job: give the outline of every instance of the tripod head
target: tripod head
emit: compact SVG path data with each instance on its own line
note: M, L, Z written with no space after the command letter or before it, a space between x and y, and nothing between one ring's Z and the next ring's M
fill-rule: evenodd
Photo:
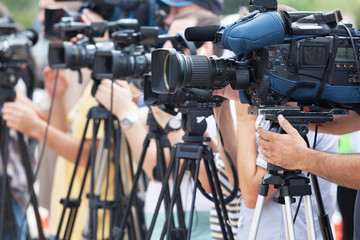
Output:
M348 115L348 110L340 109L325 109L320 107L314 106L286 106L266 107L252 106L248 109L250 114L255 114L264 115L266 120L270 121L269 131L277 133L285 133L283 129L280 126L277 118L281 113L299 133L304 139L307 143L309 148L309 144L306 135L309 131L308 124L311 123L321 123L328 122L332 121L334 115ZM301 173L301 170L288 170L272 164L267 163L267 166L269 173L280 174L285 174L287 173L292 174Z
M210 137L205 137L203 136L206 130L207 126L206 118L213 114L213 108L221 106L222 102L223 102L224 98L215 96L212 96L210 101L193 100L185 101L179 106L179 110L182 114L182 128L185 132L183 139L185 143L190 143L201 144L205 141L210 141Z

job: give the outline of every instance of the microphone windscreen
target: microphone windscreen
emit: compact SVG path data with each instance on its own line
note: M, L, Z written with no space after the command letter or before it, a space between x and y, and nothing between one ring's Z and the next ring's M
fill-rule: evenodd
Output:
M191 27L186 29L185 32L185 38L189 41L214 41L215 39L215 35L217 31L219 28L219 26L203 26L199 27Z

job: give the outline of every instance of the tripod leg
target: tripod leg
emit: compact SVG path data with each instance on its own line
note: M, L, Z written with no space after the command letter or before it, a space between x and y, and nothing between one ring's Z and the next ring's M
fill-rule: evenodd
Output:
M173 183L174 181L171 201L169 207L167 211L167 215L166 220L164 226L165 227L166 225L166 230L167 239L170 239L171 224L171 220L173 216L173 208L175 204L176 198L181 197L180 192L180 186L186 169L187 161L189 160L185 159L183 162L180 172L179 173L180 162L180 158L175 158L176 160L176 164L175 169L173 173ZM164 227L162 235L163 237L164 231Z
M5 212L5 197L7 193L6 194L7 178L7 173L8 155L9 157L8 150L9 130L6 125L6 122L2 121L0 122L3 124L4 128L3 128L5 132L2 131L2 135L1 136L2 140L4 143L2 152L3 168L3 175L1 190L1 207L0 212L1 210L0 225L0 238L2 239L4 235Z
M211 191L213 195L213 200L214 204L217 214L219 221L220 226L222 233L224 239L226 240L229 238L225 229L224 222L220 208L220 206L218 196L216 189L213 182L211 173L208 161L204 161L205 168ZM225 210L226 212L226 209L222 209ZM217 174L216 172L215 174ZM219 185L219 182L218 183Z
M316 239L315 228L313 216L313 212L310 195L305 195L304 198L305 211L307 226L308 239L312 240Z
M163 148L162 147L160 139L156 139L157 155L157 166L159 170L160 180L162 180L164 179L164 175L166 171L166 165ZM170 193L169 188L166 188L165 194L164 197L164 203L165 209L167 209L169 208L170 200ZM173 228L174 224L174 220L172 219L171 219L171 225ZM178 202L177 203L177 207L179 207ZM178 215L180 212L178 208L178 210Z
M212 149L208 146L205 148L205 152L204 159L211 167L212 174L214 181L216 191L219 198L220 205L223 212L223 214L225 222L225 226L227 229L227 236L232 240L234 239L233 233L230 224L228 224L229 218L224 198L221 188L220 182L216 165L215 164L214 157Z
M105 162L104 156L106 156L104 153L104 137L100 142L98 148L95 164L96 164L95 167L94 172L95 170L95 175L98 176L98 172L100 168L100 164ZM89 228L88 230L89 223L89 219L90 213L89 209L86 216L86 219L84 225L83 235L86 236L89 234ZM105 167L104 165L103 167ZM98 190L97 192L99 192Z
M194 184L193 188L192 199L190 215L190 220L188 226L187 240L190 240L191 236L192 227L193 219L195 204L196 194L198 179L199 175L200 163L200 159L196 161L196 170L194 180Z
M285 206L285 214L284 219L285 219L287 223L284 225L288 225L287 226L289 237L290 240L295 240L295 236L294 225L292 219L291 205L291 201L290 196L284 196Z
M171 157L169 165L167 170L166 171L164 178L162 182L162 187L156 207L154 213L151 223L151 224L147 233L146 240L150 240L156 221L160 208L162 201L162 200L164 197L165 192L168 187L168 183L170 176L171 173L175 163L175 153L176 151L174 147L171 151Z
M323 239L332 240L334 239L329 219L329 217L325 209L323 202L319 185L318 180L316 175L310 174L315 197L317 202L319 213L318 217L321 230Z
M264 203L265 203L265 199L268 194L269 185L260 184L259 189L259 193L258 195L255 209L251 226L249 234L249 240L255 240L256 238L259 226Z
M135 186L137 186L139 180L142 172L142 168L145 158L146 152L150 142L149 138L145 138L143 145L143 149L141 155L138 165L138 168L133 181L133 187L131 190L130 196L123 214L124 214L122 218L121 217L120 228L120 234L118 238L123 239L125 232L124 230L127 222L128 216L129 216L132 204L132 200L134 199L136 195L137 189Z
M285 204L282 204L282 208L284 220L285 231L286 237L287 240L290 239L289 230L288 221L286 213L286 209Z
M79 149L76 159L75 165L71 179L67 195L65 201L69 201L72 188L76 174L80 160L83 149L86 133L89 125L90 119L88 118L86 123L82 137L82 138ZM63 239L69 239L71 235L71 230L70 230L70 233L67 233L69 229L71 229L73 227L69 227L70 221L71 220L73 215L77 216L76 215L76 213L72 213L76 210L72 210L75 208L73 206L70 211L69 218L64 235ZM63 209L59 223L55 239L58 240L60 237L60 232L62 228L62 224L64 220L67 207L66 207L64 203ZM83 182L81 190L80 191L79 198L80 200L81 196L84 184L85 178L86 180L87 170L85 173ZM86 169L88 169L90 165L89 159L87 165ZM73 221L72 224L73 226ZM64 238L67 237L69 238Z

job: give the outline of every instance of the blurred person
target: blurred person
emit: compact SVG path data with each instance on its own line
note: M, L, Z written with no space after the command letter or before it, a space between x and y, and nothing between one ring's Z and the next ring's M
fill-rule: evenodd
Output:
M167 16L164 21L166 25L170 26L174 20L175 16L180 13L191 11L200 11L200 10L212 12L213 14L220 15L224 7L224 3L223 0L189 0L191 1L185 0L161 0L161 2L169 6L169 12Z
M19 136L15 130L9 128L8 149L7 175L4 177L2 153L1 155L0 172L0 185L2 185L4 179L6 176L7 182L5 189L5 202L2 202L4 196L0 196L1 205L5 203L5 221L0 224L3 224L4 234L0 238L5 240L12 239L26 240L28 236L28 226L26 218L23 220L26 214L26 209L30 194L29 191L30 184L34 184L28 182L25 167L22 161L29 160L30 172L35 168L37 163L29 153L29 159L23 159L19 143L20 141ZM16 91L22 94L25 97L20 97L19 101L26 105L27 103L26 95L31 98L33 87L36 81L36 75L34 74L35 64L31 55L26 61L26 68L22 70L20 76L17 80L17 83L14 89L2 89L3 93L9 94L9 91ZM0 3L0 17L8 17L12 19L11 14L5 4ZM3 96L1 96L0 110L8 100ZM3 121L1 121L1 135L4 136L5 125ZM10 81L6 75L8 73L2 73L2 81ZM1 146L1 152L4 153L4 140L2 137ZM27 148L29 143L27 138L24 138L26 146ZM3 115L1 120L6 120ZM21 31L21 28L16 30ZM2 68L0 71L5 71Z
M59 155L56 164L54 178L54 184L51 196L51 207L50 211L51 221L51 234L56 234L60 217L62 206L59 202L62 197L66 196L71 177L74 167L74 163L78 151L83 130L85 126L86 116L89 109L93 106L98 106L97 101L90 95L92 83L87 85L79 100L70 113L67 120L64 104L64 95L68 87L65 76L61 76L58 81L55 95L54 114L52 122L48 129L46 145ZM47 124L45 119L36 111L32 102L28 100L29 106L23 104L19 94L15 102L4 104L3 112L4 118L7 122L8 126L29 136L43 141ZM82 198L83 200L78 210L77 219L74 226L73 236L76 240L81 238L88 207L87 199L84 199L90 185L88 177ZM82 176L85 170L85 163L89 156L92 134L91 129L87 133L79 169L74 184L72 198L77 195L81 186ZM100 16L84 8L82 17L88 24L92 21L101 19ZM45 71L45 77L52 81L54 80L54 71ZM111 185L108 190L109 196L113 191L113 186ZM99 211L98 215L99 219L102 219L103 212ZM102 127L99 131L98 138L101 138L102 131ZM110 178L114 179L113 171L110 171ZM100 195L104 197L105 187L102 187L103 191ZM102 226L102 221L99 221L99 230ZM68 127L71 135L66 134ZM97 234L101 239L101 230ZM105 237L110 233L105 232Z
M139 159L142 149L138 143L144 141L147 131L147 127L143 118L146 114L140 113L144 111L138 107L133 101L134 95L131 91L129 84L123 81L117 81L113 86L113 113L119 119L121 124L122 119L132 119L130 126L121 129L125 135L136 158ZM156 164L156 147L154 141L151 141L145 159L143 168L148 177L152 180L148 186L145 202L145 212L147 220L151 220L159 193L162 185L154 181L153 170ZM189 11L177 15L169 29L169 34L174 34L185 30L185 28L190 26L218 24L218 19L215 15L205 11L196 11L198 12ZM199 191L197 194L195 208L197 212L195 215L196 220L193 225L192 237L198 239L207 239L211 238L209 224L209 220L210 216L209 212L211 204ZM108 109L110 109L111 84L111 80L103 80L97 91L96 96L100 103ZM189 175L185 175L181 185L181 192L182 198L185 208L185 212L189 212L191 196L191 190L188 185L192 185ZM151 107L157 122L164 130L168 122L173 116L163 112L158 107ZM180 129L174 129L168 132L168 135L171 145L182 141L182 137L185 133ZM210 42L206 42L204 45L197 49L197 53L203 55L210 57L214 52L215 46ZM154 231L152 235L152 239L158 239L161 233L162 226L158 221L163 222L165 218L164 210L161 210ZM172 47L169 41L163 46L166 47ZM168 150L165 155L168 161L170 154ZM218 54L221 54L221 50L217 48Z
M55 96L51 120L50 124L64 132L68 131L68 121L66 120L66 116L71 110L81 95L90 79L90 71L86 69L82 70L84 84L80 84L78 81L78 73L68 69L60 69L56 70L49 67L47 62L48 57L49 39L45 39L45 8L65 8L71 11L77 11L83 3L80 1L71 1L61 2L53 0L39 0L38 4L39 12L37 16L38 23L41 24L41 37L39 37L39 42L33 50L34 56L39 68L41 82L37 84L37 88L34 95L33 102L40 107L43 111L48 112L50 105L50 98L54 86L56 71L58 75L57 86L58 92ZM51 191L52 191L53 179L57 155L50 148L46 147L42 158L47 160L42 162L39 169L38 179L39 187L39 195L38 193L39 204L46 209L50 209ZM51 41L61 41L58 39L51 39ZM43 144L39 144L39 148L40 150Z

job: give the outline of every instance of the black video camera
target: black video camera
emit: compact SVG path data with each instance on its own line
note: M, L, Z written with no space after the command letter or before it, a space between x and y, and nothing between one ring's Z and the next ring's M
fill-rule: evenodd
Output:
M158 27L140 27L140 31L136 31L131 29L119 31L112 34L112 38L114 45L114 49L105 49L101 51L97 51L95 56L94 65L93 78L100 80L105 78L112 79L117 79L129 77L139 77L148 72L149 72L151 63L151 50L157 45L158 39Z
M82 10L86 8L95 12L102 16L105 22L120 18L133 18L137 19L140 25L148 26L149 16L149 4L148 0L135 0L130 1L126 0L84 0L82 6L77 11L73 11L63 8L52 8L50 7L45 9L45 37L50 39L55 38L66 40L76 36L79 33L83 33L84 24L82 24L81 15ZM67 25L69 29L64 29ZM60 2L64 0L56 0Z
M10 101L14 100L15 96L15 92L14 88L22 74L24 70L28 67L28 63L31 57L31 47L37 43L38 37L36 31L28 30L20 32L16 32L16 26L9 26L8 23L4 24L0 23L1 34L0 37L0 102ZM3 33L12 33L8 35Z
M122 19L115 22L97 22L94 23L90 26L84 26L84 24L78 24L78 29L83 29L87 30L86 32L89 37L85 37L75 42L63 41L65 42L54 42L50 43L49 48L49 66L55 69L68 68L74 70L78 70L84 67L92 68L94 63L95 55L96 51L111 51L114 47L112 41L105 41L95 42L92 37L102 36L105 29L109 27L116 28L123 28L138 29L138 21L135 19ZM105 23L106 26L102 25Z

